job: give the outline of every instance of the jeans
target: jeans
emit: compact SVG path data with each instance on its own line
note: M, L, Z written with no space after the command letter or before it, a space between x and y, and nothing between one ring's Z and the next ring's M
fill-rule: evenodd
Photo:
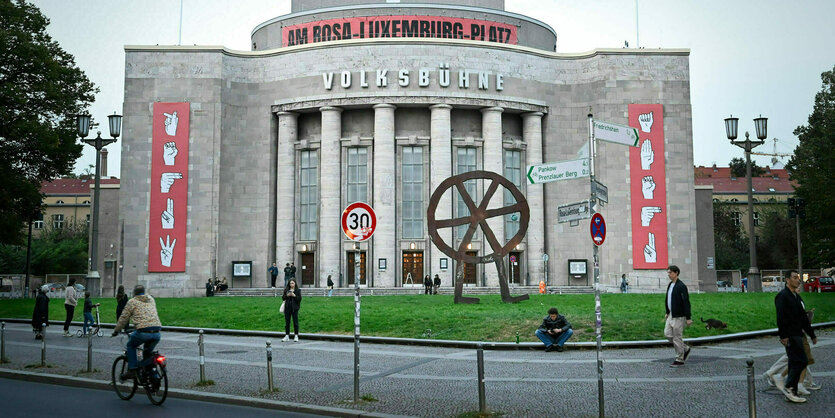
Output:
M552 335L541 329L536 329L536 336L544 343L547 348L554 344L559 345L557 346L562 347L565 343L573 334L573 330L569 329L560 333L556 335Z
M785 348L788 359L788 373L786 377L785 386L788 388L797 389L797 385L800 379L801 372L805 369L808 364L808 360L803 348L802 336L788 336L788 342Z
M66 319L64 325L64 330L66 333L69 329L69 327L73 317L75 306L69 305L70 304L65 304L66 315Z
M285 310L285 335L290 335L290 322L292 317L294 330L297 337L299 333L298 314L298 310L293 312L289 312L289 310Z
M151 354L158 343L159 343L161 336L159 332L153 333L135 331L130 334L130 337L126 347L126 353L128 361L128 365L129 369L135 369L139 367L136 350L139 346L144 344L143 351L143 362L149 361Z
M84 312L83 314L84 318L83 327L83 333L87 335L88 329L88 324L89 322L91 328L95 323L94 319L91 312Z
M328 291L328 297L331 297L333 292L333 287L330 287Z

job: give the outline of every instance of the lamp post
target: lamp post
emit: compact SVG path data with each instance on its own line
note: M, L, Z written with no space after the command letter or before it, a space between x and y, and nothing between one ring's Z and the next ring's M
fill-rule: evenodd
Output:
M757 292L762 292L762 282L760 276L760 272L757 267L756 246L754 223L753 190L751 167L751 153L752 149L764 143L767 136L767 119L761 116L754 119L756 134L759 140L755 141L750 140L749 136L749 132L746 131L744 141L736 141L738 126L738 118L731 116L725 119L725 125L727 137L732 144L742 148L745 152L746 163L748 223L749 228L749 255L750 265L748 275L748 291Z
M85 139L89 132L91 117L90 115L77 115L77 133L83 142L94 147L96 151L95 176L93 206L92 221L93 225L91 242L90 263L87 279L86 288L90 288L91 280L98 280L100 277L97 266L99 211L100 179L100 154L102 148L116 141L121 131L122 116L119 115L115 114L108 116L108 120L111 139L105 139L101 137L101 131L97 132L97 137L92 139Z

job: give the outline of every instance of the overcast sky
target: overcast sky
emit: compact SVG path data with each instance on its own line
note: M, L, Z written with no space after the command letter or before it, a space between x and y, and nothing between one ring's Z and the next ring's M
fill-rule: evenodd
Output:
M805 124L813 106L814 96L821 88L820 74L835 67L835 25L830 21L835 14L835 1L824 0L795 2L772 0L517 0L506 0L506 10L530 16L548 24L558 33L557 52L581 52L599 48L621 48L627 40L631 48L639 45L646 48L689 48L693 121L694 165L726 165L732 157L742 156L742 150L729 144L725 134L723 119L732 113L740 118L740 136L749 129L754 137L753 118L761 114L769 119L767 144L756 148L758 152L772 152L772 138L778 138L777 153L791 153L798 142L792 132L798 125ZM63 48L76 57L77 64L101 90L90 111L107 135L106 115L122 110L124 79L124 45L177 45L181 0L118 1L114 0L34 0L51 22L48 31ZM259 23L290 12L290 0L183 0L182 45L220 45L239 50L250 50L250 32ZM109 175L119 176L120 142L109 147ZM84 154L76 165L77 173L95 161L93 147L85 146ZM760 165L770 164L771 157L756 157Z

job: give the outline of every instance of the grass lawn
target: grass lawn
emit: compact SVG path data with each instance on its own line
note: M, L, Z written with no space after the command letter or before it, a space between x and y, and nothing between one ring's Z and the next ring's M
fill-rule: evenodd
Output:
M427 329L432 329L432 339L450 339L480 341L514 341L517 331L521 341L538 341L533 334L550 307L555 306L572 323L575 334L573 341L594 341L594 295L532 295L531 299L517 304L503 304L498 295L481 296L481 303L473 305L454 305L452 296L405 295L401 296L362 296L362 335L414 338L421 338ZM212 298L157 298L157 305L163 325L196 327L283 331L284 317L278 311L280 298L245 298L216 297ZM690 294L694 325L685 331L685 338L775 328L774 293L714 293L710 294ZM663 339L665 294L606 294L601 296L604 340L630 340ZM308 297L303 300L299 317L301 332L352 335L353 313L353 297ZM835 321L835 293L803 293L807 308L816 308L815 322ZM35 300L0 300L0 318L31 318ZM101 304L101 318L103 322L115 322L115 298L93 299ZM725 330L706 330L698 317L721 319L729 325ZM64 320L63 299L52 299L50 305L50 320ZM73 320L82 321L82 301L80 300Z

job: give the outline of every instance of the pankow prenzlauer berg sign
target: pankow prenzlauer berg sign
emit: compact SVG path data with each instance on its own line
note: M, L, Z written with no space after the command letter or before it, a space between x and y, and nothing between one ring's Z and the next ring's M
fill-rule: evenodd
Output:
M433 16L366 16L315 21L282 27L282 46L290 46L335 40L408 37L462 39L511 44L517 44L517 26L509 24L474 19Z

